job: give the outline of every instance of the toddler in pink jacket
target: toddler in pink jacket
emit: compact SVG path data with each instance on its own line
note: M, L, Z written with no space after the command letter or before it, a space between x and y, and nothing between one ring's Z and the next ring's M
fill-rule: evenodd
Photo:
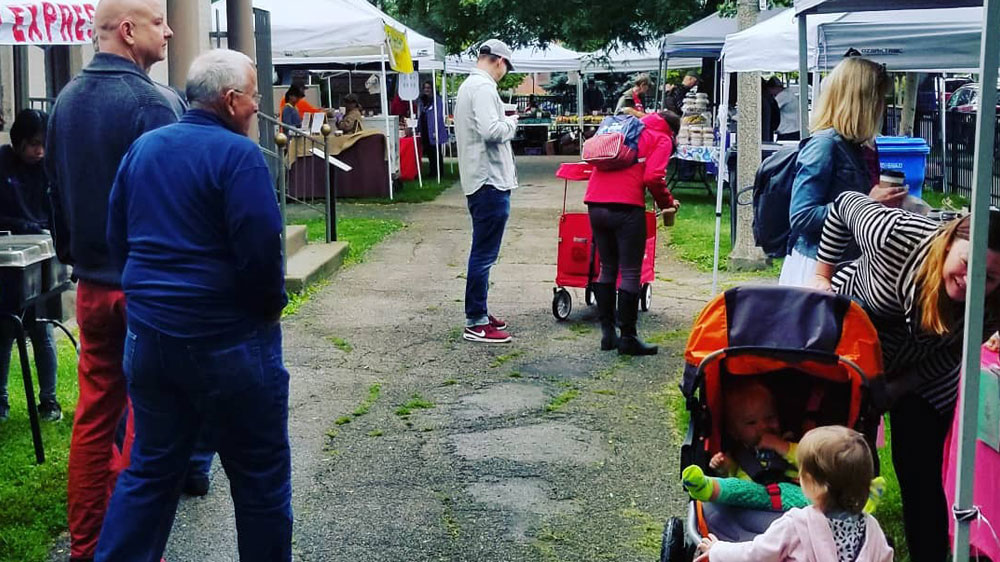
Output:
M870 449L861 434L843 426L826 426L810 430L800 441L796 453L802 490L814 505L790 510L773 522L767 530L750 542L735 543L721 542L711 533L699 545L695 562L728 562L733 561L762 562L892 562L893 552L876 520L862 511L868 499L874 468Z

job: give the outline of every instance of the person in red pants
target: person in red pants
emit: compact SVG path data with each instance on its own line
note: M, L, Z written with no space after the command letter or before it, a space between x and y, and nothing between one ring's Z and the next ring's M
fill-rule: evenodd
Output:
M92 561L111 492L129 448L132 431L127 431L122 453L115 450L114 435L127 405L126 384L122 369L125 334L125 301L118 269L111 263L106 241L108 199L119 164L133 141L146 132L177 121L176 113L147 74L152 64L165 59L167 43L172 34L158 0L102 0L96 9L94 30L99 49L92 62L60 93L52 111L47 138L47 168L52 185L55 242L59 259L73 266L77 287L77 321L80 328L81 351L78 372L80 397L75 411L69 458L67 503L71 561Z

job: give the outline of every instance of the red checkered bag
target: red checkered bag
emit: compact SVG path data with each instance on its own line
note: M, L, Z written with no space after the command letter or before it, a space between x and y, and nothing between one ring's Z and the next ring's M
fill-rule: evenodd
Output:
M620 115L605 118L594 135L583 143L582 159L599 170L616 170L626 168L638 162L638 139L644 127L640 120L632 116Z

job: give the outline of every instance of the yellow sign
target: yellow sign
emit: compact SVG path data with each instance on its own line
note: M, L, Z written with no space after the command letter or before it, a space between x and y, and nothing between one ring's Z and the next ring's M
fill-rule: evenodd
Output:
M405 33L399 31L388 25L385 25L385 30L389 51L389 61L391 68L401 73L412 73L414 70L411 56L407 40Z

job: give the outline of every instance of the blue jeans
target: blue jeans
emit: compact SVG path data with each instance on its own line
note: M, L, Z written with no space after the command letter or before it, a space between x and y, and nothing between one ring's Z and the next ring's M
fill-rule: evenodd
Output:
M504 230L510 211L510 191L499 190L490 185L485 185L471 195L467 196L467 202L473 225L472 245L468 262L465 305L467 327L483 325L488 323L488 311L487 300L490 270L498 258Z
M38 398L40 402L56 400L57 368L57 358L53 332L51 324L34 322L35 314L33 309L26 311L24 319L24 326L26 333L32 344L36 375L38 379L39 389ZM7 402L8 398L8 375L15 336L12 320L8 321L0 321L0 401Z
M282 363L280 324L260 325L238 335L208 340L177 339L130 320L125 343L123 366L134 410L135 434L130 465L120 476L111 499L100 536L95 561L159 562L166 546L188 465L203 428L211 433L232 488L240 561L287 561L291 559L292 518L290 473L291 466L287 424L289 376Z

